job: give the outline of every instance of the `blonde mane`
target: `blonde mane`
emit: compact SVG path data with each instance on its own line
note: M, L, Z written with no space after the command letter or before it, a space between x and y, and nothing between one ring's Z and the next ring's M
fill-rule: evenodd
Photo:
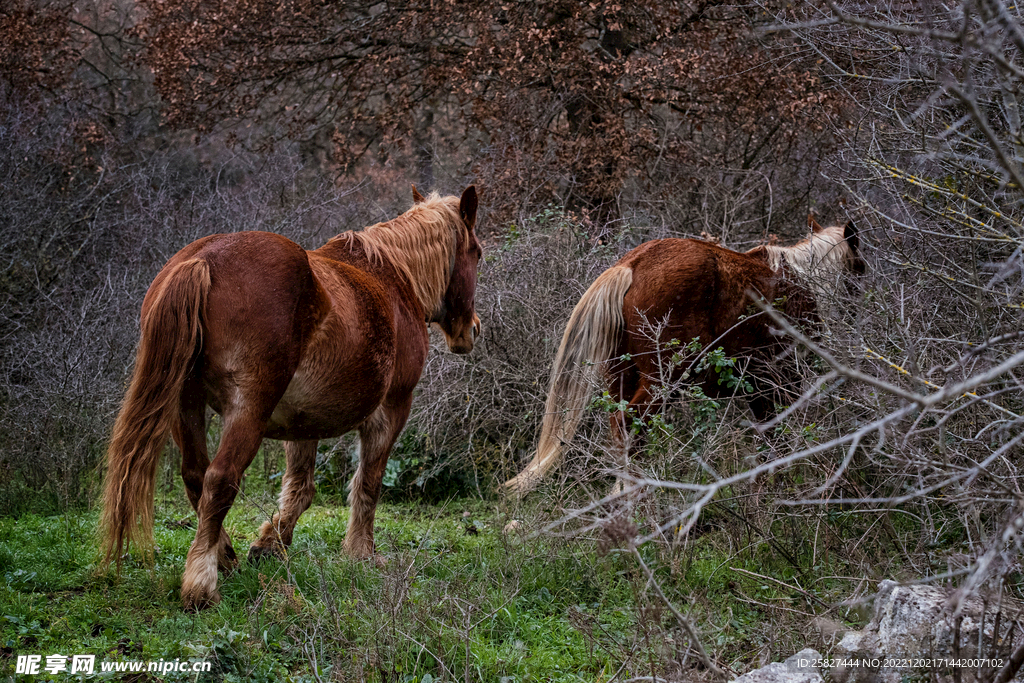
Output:
M459 212L459 198L454 196L442 197L434 191L423 200L395 219L368 227L361 231L345 233L334 239L354 240L358 241L370 260L379 263L385 260L392 264L410 284L416 297L429 318L436 312L442 301L455 259L459 235L465 237L466 229Z
M810 278L829 277L845 270L849 261L853 256L852 249L845 239L843 226L834 226L814 232L806 239L791 247L765 246L771 270L778 270L784 263L802 276Z

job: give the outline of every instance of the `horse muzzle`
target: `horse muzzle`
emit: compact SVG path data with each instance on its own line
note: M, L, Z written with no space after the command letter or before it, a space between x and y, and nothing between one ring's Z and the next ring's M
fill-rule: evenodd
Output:
M476 340L482 332L482 325L478 316L474 313L473 319L471 325L463 329L459 335L454 337L445 334L446 340L450 351L457 354L466 354L472 351Z

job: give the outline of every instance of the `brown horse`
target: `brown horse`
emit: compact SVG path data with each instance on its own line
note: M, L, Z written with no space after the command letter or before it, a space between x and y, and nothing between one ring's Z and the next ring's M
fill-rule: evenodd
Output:
M316 441L359 430L361 459L348 498L352 509L344 549L355 558L369 557L374 552L373 521L389 453L409 414L413 392L424 367L429 345L426 321L440 327L452 352L469 353L481 328L473 306L480 246L474 232L478 197L472 185L460 197L421 196L413 187L415 206L396 219L335 237L318 250L308 252L282 236L257 231L208 236L187 246L170 259L153 282L142 305L140 343L133 376L109 446L102 528L106 566L115 559L119 567L125 545L133 541L148 551L152 544L154 478L158 459L169 431L180 448L185 489L199 520L196 535L187 557L180 595L186 608L200 608L218 602L217 571L233 568L237 558L222 523L238 491L240 480L265 437L285 440L286 468L277 512L263 527L248 556L281 555L291 541L295 523L313 499ZM206 443L206 405L222 415L223 431L216 457L209 461Z
M751 409L760 421L769 413L781 390L797 382L796 369L774 361L787 346L770 328L770 321L765 315L752 315L749 292L756 292L764 302L779 302L785 316L812 321L816 318L815 294L825 293L827 279L844 270L863 272L864 266L858 254L858 238L854 225L823 228L811 219L812 235L793 247L760 246L741 254L709 242L687 239L666 239L647 242L631 251L597 278L574 308L555 359L538 446L531 463L504 485L515 495L524 495L560 461L562 446L573 438L590 397L591 385L601 371L609 381L612 401L627 401L629 410L613 413L611 424L616 451L623 454L633 419L642 419L660 408L664 398L655 387L667 378L660 377L660 368L670 367L669 358L678 350L666 344L674 339L686 344L697 337L703 346L721 346L727 356L741 355L748 359L751 376L771 374L784 380L774 391L759 391L750 398ZM699 380L708 395L720 395L723 389L707 373ZM670 380L679 381L686 368L678 367ZM655 335L651 327L652 320L663 323ZM638 439L628 449L633 452L639 443Z

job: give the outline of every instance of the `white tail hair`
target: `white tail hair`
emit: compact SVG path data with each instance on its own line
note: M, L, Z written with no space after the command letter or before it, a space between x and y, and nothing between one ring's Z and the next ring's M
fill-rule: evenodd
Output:
M569 441L575 433L588 402L592 382L598 375L600 365L610 359L618 344L625 325L623 306L624 296L632 284L633 270L625 266L614 266L600 275L588 289L575 307L565 330L553 367L540 438L532 461L516 476L504 483L510 493L521 497L530 491L561 459L563 443Z

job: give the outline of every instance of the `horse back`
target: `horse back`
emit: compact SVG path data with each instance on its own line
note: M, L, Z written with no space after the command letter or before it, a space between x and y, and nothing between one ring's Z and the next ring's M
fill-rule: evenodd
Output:
M794 305L804 305L809 298L801 296L802 289L780 272L772 271L766 259L758 255L735 252L708 242L688 239L664 239L646 243L626 255L618 264L633 268L633 285L627 293L623 305L627 334L620 353L652 355L658 345L676 339L685 344L698 337L702 345L722 346L727 354L764 350L777 343L766 317L758 314L747 292L756 292L769 302L775 302L780 296L792 296ZM653 327L661 327L656 343L652 336Z

